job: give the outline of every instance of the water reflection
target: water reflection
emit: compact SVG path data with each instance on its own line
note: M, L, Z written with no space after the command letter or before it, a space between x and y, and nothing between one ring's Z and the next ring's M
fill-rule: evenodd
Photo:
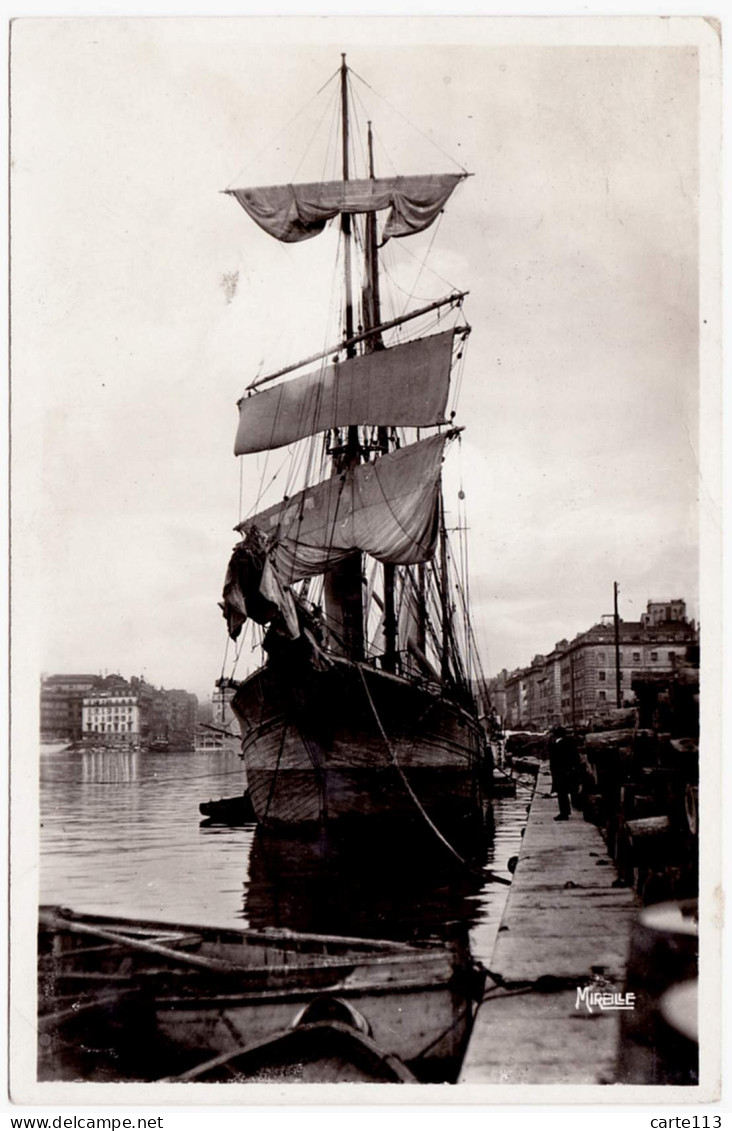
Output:
M394 829L379 821L373 829L362 822L305 839L258 833L252 842L244 903L244 917L255 928L271 925L309 932L407 940L444 934L450 923L457 921L472 926L481 911L475 900L486 881L482 869L493 843L492 824L489 820L481 830L473 830L466 865L455 859L424 822L413 822Z
M114 784L134 782L139 778L139 764L140 756L139 752L123 751L116 752L108 751L82 752L81 759L81 784Z
M455 861L420 820L391 829L382 821L308 840L263 835L250 828L200 827L199 802L242 790L244 779L240 758L226 751L201 754L102 752L86 755L64 751L41 758L41 900L88 911L229 926L278 926L323 933L407 938L441 934L456 920L470 926L474 953L485 961L489 959L508 889L485 872L508 880L507 860L518 851L530 786L520 787L517 798L496 799L486 810L479 827L462 830L453 841L470 866L466 868Z

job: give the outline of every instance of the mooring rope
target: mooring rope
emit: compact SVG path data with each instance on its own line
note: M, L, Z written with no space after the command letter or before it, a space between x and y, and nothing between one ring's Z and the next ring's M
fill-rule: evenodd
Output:
M398 773L406 790L422 817L439 840L456 859L472 874L506 886L511 886L511 881L491 870L483 868L479 869L475 868L466 861L450 843L431 819L413 790L398 760L385 731L377 711L361 666L357 666L371 710L382 738L386 747L391 761Z
M485 1001L529 993L549 994L563 992L594 984L604 983L606 979L598 973L589 972L573 975L563 975L543 974L534 979L506 979L499 973L484 967L486 975L495 983L485 990L480 1000Z
M281 742L279 748L275 767L270 787L264 814L262 820L262 824L266 821L274 794L275 787L277 782L280 764L283 752L289 724L285 719L283 725Z
M391 761L398 773L410 797L426 822L437 837L453 856L465 867L472 871L474 871L468 863L449 842L437 827L427 813L412 788L398 760L385 731L377 711L361 666L357 667L376 723L388 752Z

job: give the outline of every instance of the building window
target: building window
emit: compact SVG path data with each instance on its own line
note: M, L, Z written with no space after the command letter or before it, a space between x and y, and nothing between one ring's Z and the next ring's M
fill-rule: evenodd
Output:
M598 678L601 682L606 680L606 672L604 671L599 671L598 674Z
M633 652L633 661L636 662L640 661L641 657L640 652Z
M606 693L603 689L598 692L598 699L604 701L606 700Z
M676 652L674 651L669 651L668 653L668 657L669 661L674 661L676 657Z
M658 653L657 651L653 651L650 653L650 657L652 661L656 661L658 658Z

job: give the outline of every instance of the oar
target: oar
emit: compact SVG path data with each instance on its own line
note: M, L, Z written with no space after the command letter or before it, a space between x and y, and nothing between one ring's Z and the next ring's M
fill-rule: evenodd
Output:
M91 935L113 943L119 944L198 968L218 973L230 973L241 971L242 967L219 959L207 958L183 952L152 942L120 934L102 927L92 926L63 919L41 915L40 922L47 928L58 928L77 933Z
M252 976L263 974L270 976L289 975L291 971L286 964L260 967L254 967L182 952L153 942L117 933L109 929L80 923L42 913L39 920L44 927L52 929L56 928L93 936L137 950L173 960L178 964L222 974L245 974ZM399 950L400 944L395 944L395 954L371 956L367 952L363 959L356 955L323 956L300 967L303 976L326 968L335 971L353 968L363 962L379 966L402 965L406 956ZM407 955L409 963L418 965L431 962L436 952L431 949Z

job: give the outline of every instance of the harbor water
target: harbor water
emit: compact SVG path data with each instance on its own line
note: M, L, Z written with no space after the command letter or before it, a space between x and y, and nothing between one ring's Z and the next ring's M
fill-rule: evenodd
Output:
M243 765L236 753L141 753L65 751L41 755L41 901L82 911L192 923L242 927L275 926L318 933L405 939L440 935L450 923L467 925L475 957L489 963L506 898L509 859L517 854L534 783L520 780L515 798L494 798L470 868L453 859L428 828L415 827L395 835L366 823L352 836L326 840L264 836L253 827L231 828L203 824L198 808L199 802L240 793L245 783Z

